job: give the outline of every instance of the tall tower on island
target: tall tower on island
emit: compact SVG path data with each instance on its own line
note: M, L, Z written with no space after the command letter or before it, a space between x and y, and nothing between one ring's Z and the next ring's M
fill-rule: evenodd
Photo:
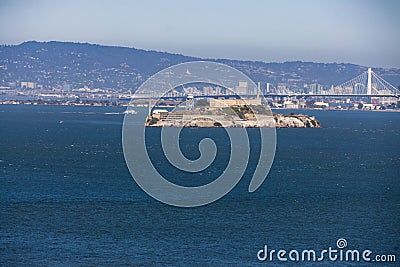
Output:
M188 94L186 98L186 107L185 105L186 110L194 110L194 98L193 94Z

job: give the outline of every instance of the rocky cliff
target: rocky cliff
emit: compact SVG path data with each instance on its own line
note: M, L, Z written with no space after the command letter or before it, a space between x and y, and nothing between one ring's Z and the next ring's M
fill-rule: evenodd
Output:
M301 114L293 114L289 115L283 114L278 114L274 113L275 127L278 128L321 128L321 125L319 121L314 117Z

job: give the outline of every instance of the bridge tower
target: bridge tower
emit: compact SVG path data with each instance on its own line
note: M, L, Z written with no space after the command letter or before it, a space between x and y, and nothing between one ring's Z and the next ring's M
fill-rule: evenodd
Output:
M367 95L371 95L372 93L372 69L370 68L368 68L367 75Z

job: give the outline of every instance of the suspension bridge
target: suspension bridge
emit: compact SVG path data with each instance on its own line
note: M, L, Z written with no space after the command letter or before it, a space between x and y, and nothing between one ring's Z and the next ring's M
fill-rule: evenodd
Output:
M370 67L366 72L364 72L358 76L346 82L335 87L336 94L351 93L358 95L378 96L385 95L391 95L397 97L399 96L399 90L388 82L379 76L375 72L374 73Z
M326 90L321 90L317 92L307 94L303 93L300 94L284 88L277 88L270 84L267 85L268 89L266 94L263 95L266 97L270 96L283 97L316 97L320 96L327 97L375 97L396 98L400 98L400 90L395 87L378 75L369 67L368 70L355 77L350 80Z

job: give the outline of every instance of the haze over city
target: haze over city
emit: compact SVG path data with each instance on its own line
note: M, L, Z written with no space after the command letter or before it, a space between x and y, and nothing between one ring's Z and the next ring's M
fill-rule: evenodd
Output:
M394 0L378 1L374 0L364 1L317 1L313 0L301 1L198 1L76 1L58 1L40 0L38 1L2 1L0 5L0 44L18 44L28 40L47 41L57 40L62 41L85 42L108 45L124 46L177 53L205 58L223 58L272 62L294 61L298 60L320 62L345 62L374 67L400 67L400 53L399 49L400 37L400 19L397 13L400 9L400 2Z

